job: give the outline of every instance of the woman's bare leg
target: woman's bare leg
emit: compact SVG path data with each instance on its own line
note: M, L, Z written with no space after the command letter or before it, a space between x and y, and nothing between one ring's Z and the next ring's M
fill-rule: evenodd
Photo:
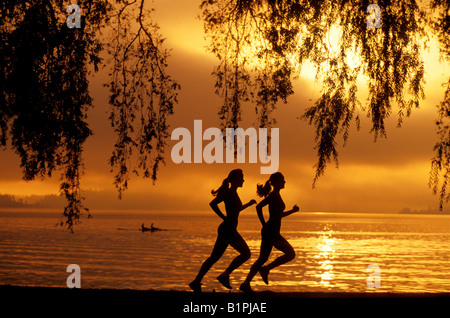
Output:
M293 248L287 240L280 235L280 236L275 239L273 246L284 253L283 255L277 258L272 262L268 265L264 266L265 270L269 271L274 268L286 263L294 259L295 257L295 252Z
M200 283L204 276L210 269L222 256L228 246L229 242L225 235L219 231L219 233L216 241L210 256L204 261L196 277L189 285L194 291L200 289Z

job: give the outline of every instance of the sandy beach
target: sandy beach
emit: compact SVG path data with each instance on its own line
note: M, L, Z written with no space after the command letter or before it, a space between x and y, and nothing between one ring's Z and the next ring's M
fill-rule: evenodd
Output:
M398 314L404 316L419 310L427 312L427 317L432 317L446 306L450 298L450 293L309 293L259 292L252 294L246 294L238 292L225 293L221 292L210 292L197 294L192 292L180 291L97 289L81 289L34 287L25 287L6 285L0 285L1 294L6 296L2 303L20 313L28 312L37 313L54 313L62 316L69 315L118 313L153 316L152 313L167 314L175 314L179 316L190 313L209 316L241 314L272 317L279 314L291 314L296 312L301 316L312 310L316 312L315 316L324 317L342 312L348 315L361 317L378 311L382 316Z

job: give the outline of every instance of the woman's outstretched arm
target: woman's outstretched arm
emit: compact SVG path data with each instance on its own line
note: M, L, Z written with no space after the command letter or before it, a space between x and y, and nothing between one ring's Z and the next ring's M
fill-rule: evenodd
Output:
M256 200L253 199L251 200L246 204L243 205L241 209L241 211L252 205L257 203Z

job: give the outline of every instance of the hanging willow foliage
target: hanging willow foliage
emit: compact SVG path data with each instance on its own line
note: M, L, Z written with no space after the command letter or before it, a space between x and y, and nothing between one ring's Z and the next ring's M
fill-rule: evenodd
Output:
M81 28L67 28L67 2L59 0L23 0L17 1L5 0L0 3L0 55L0 142L2 147L6 147L10 137L12 149L20 156L24 180L51 177L55 170L61 171L60 191L67 201L61 224L72 230L83 212L89 213L83 202L80 180L84 170L82 156L84 142L92 133L87 124L87 112L94 104L88 90L88 70L97 71L102 64L101 52L106 47L114 60L108 86L110 90L111 122L118 137L111 160L111 166L119 169L114 179L120 195L127 186L130 158L134 149L137 149L137 167L130 168L135 170L142 169L144 176L156 180L158 168L163 159L165 140L168 135L167 116L172 115L179 85L166 73L168 51L161 48L163 41L157 31L158 27L151 19L151 13L144 10L144 1L108 1L104 0L78 1L78 5L81 9ZM106 42L100 30L111 21L113 40Z
M84 142L91 134L86 121L88 109L92 106L92 99L89 94L87 77L89 64L97 68L100 62L99 53L101 49L101 43L96 37L96 31L103 20L108 7L105 1L79 1L86 13L82 28L73 30L67 28L61 18L67 15L61 1L24 1L2 1L0 11L0 54L2 58L0 62L0 108L1 146L6 147L9 132L12 147L19 156L24 180L31 180L38 178L50 177L55 170L61 170L60 193L66 197L67 205L64 209L62 225L66 224L70 230L77 223L82 211L89 212L83 205L80 186L80 179L83 172L82 152Z
M448 190L448 184L450 177L450 79L441 85L445 88L443 99L437 106L438 112L438 118L436 122L437 132L438 139L434 147L435 154L432 159L430 176L429 181L429 185L432 189L434 194L439 194L439 202L441 210L445 202L448 202L450 194ZM450 63L450 18L449 14L450 10L450 2L443 0L436 0L431 2L431 7L435 13L431 22L431 27L439 41L440 47L441 59Z
M392 112L393 106L397 105L399 127L424 98L424 66L420 50L430 34L437 36L441 46L441 56L448 58L449 2L444 0L432 1L431 6L420 6L415 0L354 1L270 0L204 0L201 6L205 31L210 40L210 50L219 60L219 66L214 70L217 92L224 100L219 112L226 125L237 126L240 119L242 103L249 100L256 104L259 125L266 126L275 123L271 115L279 100L284 101L293 93L292 80L299 75L302 66L307 60L317 68L316 80L322 80L321 96L301 117L315 127L317 157L316 170L313 187L331 161L338 165L337 136L342 135L344 146L348 138L352 122L359 128L360 114L365 113L372 121L372 132L375 140L386 135L385 122ZM450 115L445 109L448 105L448 89L443 102L439 107L439 141L436 147L436 157L433 161L430 183L436 193L440 183L439 176L444 170L443 182L441 186L441 198L448 198L446 187L450 169L447 153L450 142L448 130L449 126L442 123ZM380 24L378 29L367 22L371 13L366 10L371 3L377 3L380 9ZM357 99L357 81L363 77L367 78L368 99L365 104ZM338 44L330 38L333 33L338 34Z
M144 9L144 1L137 2L123 3L111 19L112 31L112 38L109 52L113 57L111 79L109 84L110 96L109 102L112 108L110 116L111 123L118 137L110 160L110 164L115 175L115 184L119 192L119 197L127 188L130 170L137 174L141 171L144 177L150 177L155 182L160 164L164 162L164 151L169 134L168 130L167 117L172 114L174 105L177 101L177 92L181 87L166 71L169 51L162 47L164 41L158 31L158 27L151 17L152 12ZM133 165L132 160L133 156L137 158L137 164ZM137 21L137 26L131 22Z

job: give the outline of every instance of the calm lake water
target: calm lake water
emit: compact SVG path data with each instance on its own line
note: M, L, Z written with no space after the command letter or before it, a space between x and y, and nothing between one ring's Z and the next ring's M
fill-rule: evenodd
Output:
M69 264L78 264L81 269L81 288L109 288L126 289L189 290L187 285L195 276L202 262L208 257L214 243L220 219L212 212L133 212L93 211L93 219L83 219L73 234L55 225L59 221L60 211L14 211L0 210L0 284L65 287L68 274L65 270ZM269 277L270 283L267 287L257 274L252 284L254 290L310 292L450 292L450 216L390 214L323 213L299 213L283 219L282 234L292 245L296 252L295 260L273 270ZM242 212L238 229L251 248L252 258L231 275L231 284L237 289L246 276L251 265L258 258L260 239L260 225L255 212ZM230 246L220 260L203 279L203 290L225 291L216 278L228 265L237 254ZM368 288L367 279L371 273L366 270L371 263L380 267L381 288ZM158 227L171 230L151 233L137 231L144 221L147 227L152 223ZM269 260L282 254L275 250Z

